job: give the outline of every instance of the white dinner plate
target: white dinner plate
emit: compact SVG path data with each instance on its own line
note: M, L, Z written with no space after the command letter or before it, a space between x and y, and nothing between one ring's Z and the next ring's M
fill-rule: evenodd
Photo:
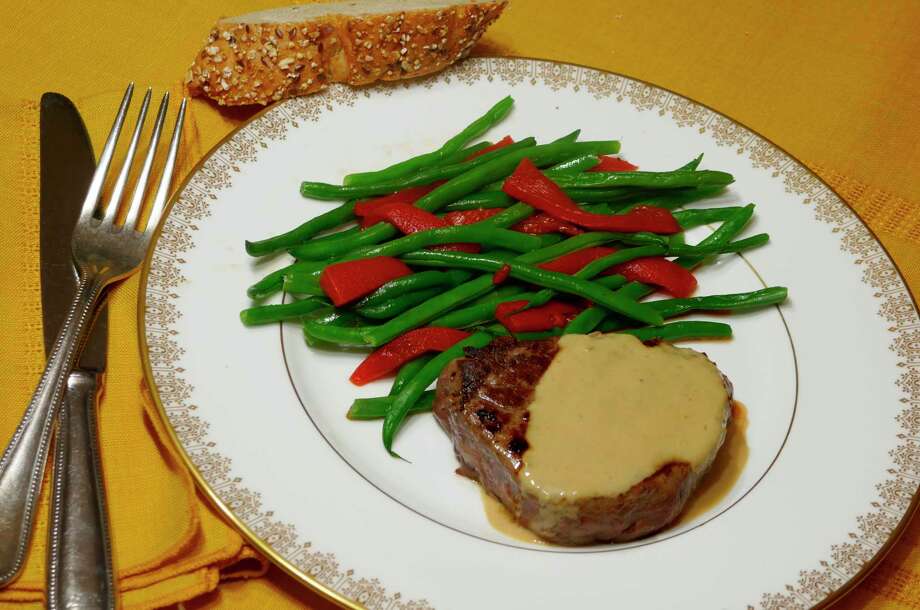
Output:
M559 608L609 606L628 608L798 608L829 603L851 587L882 557L913 512L920 473L920 333L915 303L890 258L867 228L827 185L782 150L729 118L678 95L622 76L579 66L526 59L480 58L418 81L357 89L335 86L318 95L274 104L225 139L198 164L175 196L143 269L139 324L147 379L160 409L200 486L253 545L297 578L340 603L378 608ZM250 304L244 289L264 274L287 263L286 256L258 262L244 253L243 242L282 232L335 205L301 198L298 188L303 179L337 182L348 172L374 169L435 147L508 93L515 98L514 111L488 138L533 136L544 142L581 127L583 139L620 139L623 157L647 170L671 170L704 152L703 168L730 171L737 181L705 207L756 202L756 218L744 235L768 231L771 243L741 256L727 256L699 271L700 294L748 291L767 285L788 286L790 298L783 306L718 319L734 326L732 341L685 343L706 351L733 382L736 396L748 408L747 461L729 492L703 513L638 542L580 548L538 545L507 536L488 524L477 485L457 475L451 443L430 415L413 416L397 438L397 450L411 462L389 458L380 445L380 422L350 422L344 415L354 397L386 394L388 381L355 388L346 379L363 354L310 350L295 323L245 329L237 313ZM709 230L701 227L688 235L691 244Z

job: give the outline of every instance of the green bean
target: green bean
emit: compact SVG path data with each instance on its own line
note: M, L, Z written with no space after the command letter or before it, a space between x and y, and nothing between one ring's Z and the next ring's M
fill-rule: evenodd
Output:
M488 344L494 338L490 334L483 332L477 332L439 354L423 367L416 376L409 381L395 397L394 402L386 414L383 426L382 437L384 446L390 454L396 456L392 450L393 440L412 406L417 402L427 388L438 376L444 367L454 359L463 356L465 347L473 347L480 348Z
M584 154L579 155L550 167L543 172L546 176L551 178L564 175L574 175L583 172L596 166L599 162L597 154ZM500 179L492 182L482 187L483 192L491 193L501 191L504 183L504 179Z
M631 201L645 195L647 195L655 191L642 190L626 187L621 187L605 189L585 188L572 188L568 187L562 189L570 199L576 202L583 203L614 203L626 201Z
M396 256L402 253L433 245L456 243L476 243L497 247L503 247L523 252L540 247L540 240L535 236L477 223L469 225L443 227L416 232L382 244L373 244L350 251L344 260L350 260L374 256ZM326 243L308 243L290 249L290 253L298 259L309 259L326 258L337 249L334 245L331 250Z
M503 192L499 191L483 191L467 195L455 201L448 204L442 208L445 212L481 209L506 208L510 206L515 202L512 198Z
M660 326L647 327L617 331L620 333L633 335L642 341L660 340L673 341L700 338L728 338L732 336L732 330L730 325L716 322L700 321L685 321L665 324ZM580 318L576 317L564 330L554 329L547 331L528 333L507 333L520 340L538 340L548 338L562 334L586 334L589 330L580 333L573 323ZM582 312L583 315L597 308L590 308ZM590 321L591 315L586 315L585 319Z
M317 277L306 274L291 273L284 276L283 285L283 289L288 293L305 295L324 296L325 294L320 285Z
M516 203L501 212L483 222L487 223L493 226L506 228L514 225L532 215L535 211L533 207L523 203Z
M597 155L589 154L577 156L552 166L545 173L548 175L557 175L565 173L579 173L597 166L599 162Z
M496 336L512 336L518 340L541 340L561 335L561 329L555 328L544 331L513 333L509 331L502 325L497 323L481 327L484 332L488 332Z
M448 140L438 150L417 156L390 166L381 170L349 174L344 178L344 183L357 185L397 178L407 175L442 161L460 149L468 142L481 135L504 118L510 111L514 102L513 98L507 96L494 105L484 114L472 122L458 134Z
M677 169L676 171L696 171L703 158L703 154L701 152L698 156L686 164Z
M579 132L576 131L548 144L513 151L453 178L416 201L415 206L432 212L436 211L451 202L480 189L482 185L495 179L509 175L523 158L530 158L537 166L545 166L580 153L588 152L603 154L619 150L619 143L614 141L600 142L573 142L569 140ZM391 238L397 234L397 230L387 223L380 223L364 230L357 236L327 244L321 250L327 256L339 256L366 244L374 244ZM303 258L318 258L309 254L308 243L300 247L304 250Z
M320 337L316 337L309 332L308 327L334 328L343 332L358 327L362 324L362 318L352 312L341 310L331 307L316 310L305 316L303 320L303 335L308 346L320 349L329 349L341 351L344 346L339 343L326 341ZM352 347L345 345L346 349Z
M493 145L493 143L488 141L483 141L459 150L452 154L444 157L438 165L448 165L461 162L466 160L471 156Z
M424 354L404 364L400 369L395 378L392 386L389 395L393 396L399 392L430 360L434 358L434 354Z
M356 306L355 311L365 317L373 319L389 319L415 306L440 294L444 290L436 287L411 292L390 298L378 304L372 305Z
M284 278L287 274L322 270L328 263L328 261L300 261L291 264L270 273L254 284L247 289L248 296L253 299L261 299L280 291L283 287Z
M354 226L340 231L329 233L314 238L310 241L317 242L326 241L348 237L357 234L364 229L358 226Z
M744 251L764 245L769 242L769 234L762 233L742 239L731 242L720 249L718 253L735 253Z
M541 248L556 244L560 242L565 238L563 235L555 233L550 233L546 234L538 235L541 242ZM493 253L490 249L489 254Z
M696 338L727 338L732 336L732 330L730 325L716 322L700 321L675 322L654 327L649 327L619 331L620 333L633 335L642 341L658 340L673 341Z
M466 172L517 151L533 148L536 144L536 139L529 137L502 148L488 152L471 159L448 165L434 165L409 176L389 181L371 182L360 185L338 185L320 182L303 181L300 190L302 196L322 200L351 199L361 199L393 193L407 188L428 185L440 180L448 180Z
M612 290L620 287L627 283L626 277L616 274L601 277L592 280L597 284Z
M358 234L319 242L310 241L292 246L288 251L297 252L296 256L305 260L310 259L338 257L359 248L373 245L397 235L398 231L392 226L387 223L379 223L361 231Z
M726 244L718 245L694 245L680 244L676 242L672 243L668 250L668 255L692 258L701 258L719 254L739 252L765 245L769 240L769 234L762 233Z
M731 207L685 210L673 212L673 215L683 229L687 229L714 222L723 222L734 216L742 208L737 206Z
M287 303L263 305L246 309L240 312L240 318L244 325L251 326L281 321L300 317L322 307L328 307L329 303L323 299L313 298L308 298Z
M741 208L734 216L727 220L708 236L699 242L698 246L706 246L724 244L728 242L740 233L753 216L755 205L752 203Z
M388 282L372 293L356 303L356 307L377 305L390 298L426 288L441 286L453 286L469 280L472 275L467 272L456 270L451 270L446 272L426 271L398 278Z
M581 312L564 327L562 334L586 334L590 332L607 317L608 312L602 308L594 306L590 306ZM619 288L628 282L626 278L620 275L610 275L595 280L595 283L603 285L611 289Z
M765 289L744 293L702 296L686 298L664 299L647 303L664 317L668 318L694 311L714 311L719 310L740 311L780 304L787 298L788 290L784 287L771 287ZM623 327L628 323L620 319L613 318L604 321L600 329L605 332L617 330Z
M586 279L592 279L597 275L615 265L630 261L642 257L659 256L666 252L666 248L658 245L648 245L621 250L596 259L587 264L574 274L574 277Z
M275 236L261 240L245 242L245 249L248 254L255 257L267 255L293 245L306 241L320 232L334 228L354 218L355 201L349 201L332 210L319 215L291 230Z
M545 270L522 262L518 258L507 262L484 255L479 255L451 252L420 251L404 256L405 261L418 265L446 265L497 272L503 265L509 266L511 277L558 291L576 295L589 299L607 308L647 324L656 325L661 323L661 317L647 306L628 299L616 297L615 293L604 287L585 280L564 274Z
M357 399L353 402L346 416L349 420L366 420L383 419L395 401L395 397L391 396ZM407 414L428 412L432 410L435 394L435 390L425 390L418 401L410 407Z
M708 170L690 172L686 171L652 172L637 171L633 172L605 172L585 173L574 175L567 174L556 176L552 179L560 186L571 188L606 188L624 186L648 188L674 188L708 186L724 186L733 182L733 176L725 172Z
M723 191L725 186L717 186L713 187L705 187L678 189L662 192L651 192L615 209L615 213L624 213L640 205L644 206L659 207L672 210L687 204L714 196Z
M612 204L604 202L605 203L594 203L584 204L581 206L584 211L595 214L613 214L617 208Z
M527 252L541 247L539 237L481 223L476 223L471 225L451 226L416 232L383 244L357 250L349 254L349 258L356 258L376 256L396 256L424 247L454 243L473 243L509 249L520 252Z
M525 288L513 282L505 282L490 292L480 297L469 302L470 307L471 306L489 302L494 303L499 299L526 291ZM489 254L494 256L494 251L490 251Z
M538 293L526 292L521 293L508 295L488 301L452 311L432 321L430 325L457 328L461 328L494 320L496 306L501 303L534 298Z
M522 255L516 259L520 262L534 264L548 261L578 250L614 241L620 234L608 232L587 232L566 239L559 243L542 249Z
M591 306L582 311L565 326L563 330L563 334L586 334L592 332L604 319L608 314L603 308Z

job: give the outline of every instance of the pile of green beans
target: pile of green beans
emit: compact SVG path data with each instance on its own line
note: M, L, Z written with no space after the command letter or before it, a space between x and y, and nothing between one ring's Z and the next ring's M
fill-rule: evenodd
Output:
M385 448L394 457L393 440L408 415L431 411L435 393L429 388L446 365L469 349L486 346L495 336L512 334L494 318L499 304L521 300L526 308L540 307L555 298L588 300L588 305L563 328L513 335L522 341L598 331L630 334L643 341L729 338L733 332L727 323L696 320L664 321L698 311L740 311L778 305L787 299L786 287L770 287L752 292L643 301L656 288L627 280L623 275L600 275L614 265L646 257L670 257L688 271L717 257L760 247L770 240L767 234L738 238L753 216L754 204L687 209L682 207L720 194L735 180L730 173L700 168L702 155L671 171L592 172L602 155L617 154L621 145L615 140L579 141L579 129L543 145L527 136L488 152L490 141L477 141L511 113L514 101L507 96L438 148L378 170L348 174L340 184L304 181L299 190L306 198L341 202L286 232L245 243L246 253L257 258L287 251L295 260L268 274L246 290L256 302L283 291L305 297L290 302L255 304L239 313L244 326L252 326L293 320L301 324L306 343L316 349L365 351L382 346L409 331L426 326L468 329L469 336L441 353L421 355L400 367L388 396L354 400L346 416L354 420L383 420L382 435ZM640 205L671 210L682 231L718 225L698 243L688 243L683 232L673 235L589 231L566 237L558 234L530 235L513 228L539 211L503 192L502 185L524 158L529 160L587 213L623 214ZM429 213L497 209L498 213L476 224L448 226L403 235L385 221L366 228L355 227L355 206L360 201L423 185L431 188L413 204ZM319 281L330 264L381 256L398 257L413 273L387 282L369 294L343 307L332 307ZM542 268L540 264L588 247L612 245L614 252L596 259L570 275ZM481 252L471 253L431 248L454 243L477 244ZM497 272L507 277L498 285Z
M355 185L368 184L396 179L403 177L445 161L450 162L449 156L458 151L468 142L482 135L509 114L513 106L514 101L511 96L506 96L460 132L445 142L443 146L437 150L405 160L378 171L348 174L343 181L345 185Z

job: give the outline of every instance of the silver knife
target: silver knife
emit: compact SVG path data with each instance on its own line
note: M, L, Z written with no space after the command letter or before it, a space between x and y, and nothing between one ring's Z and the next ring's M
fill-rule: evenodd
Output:
M47 603L50 608L115 608L115 593L103 485L98 453L96 418L97 379L105 370L107 334L107 312L104 304L99 308L94 327L77 367L69 376L55 443L53 487L50 515L47 580ZM40 110L41 185L40 200L40 242L42 303L46 354L52 349L58 329L62 326L77 285L77 275L71 256L70 238L95 168L95 159L90 141L78 112L70 100L60 94L47 93L42 96Z

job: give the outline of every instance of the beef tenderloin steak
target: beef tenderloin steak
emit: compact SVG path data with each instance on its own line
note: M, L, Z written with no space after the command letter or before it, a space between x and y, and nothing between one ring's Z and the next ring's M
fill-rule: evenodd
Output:
M530 341L501 337L482 349L471 349L447 366L438 380L433 414L452 441L461 468L457 471L479 481L488 492L500 500L518 522L550 542L569 545L630 541L656 532L676 518L721 446L731 413L731 385L704 354L666 344L644 345L632 336L595 334Z

